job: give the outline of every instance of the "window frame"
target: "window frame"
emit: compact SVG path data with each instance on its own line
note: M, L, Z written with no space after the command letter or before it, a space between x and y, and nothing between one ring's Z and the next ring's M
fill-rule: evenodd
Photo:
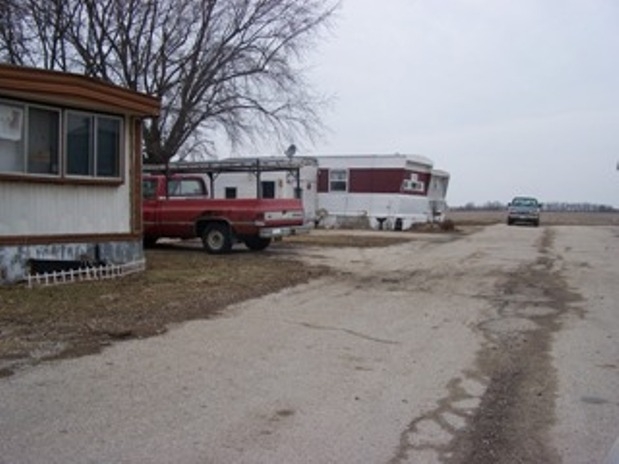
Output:
M124 118L97 112L81 110L67 109L64 112L64 129L63 134L65 147L63 151L64 164L63 177L69 179L76 178L94 180L122 180L124 168L124 149L125 143L124 126ZM68 172L69 160L69 155L68 151L69 141L68 122L71 115L84 116L89 118L92 131L92 140L89 140L89 146L92 151L92 159L88 161L93 164L89 170L93 174L74 174ZM120 124L119 131L119 137L117 158L118 176L102 176L97 174L98 164L98 148L99 126L98 121L102 119L118 120Z
M328 175L328 186L329 192L342 193L347 193L349 190L349 169L343 168L330 168ZM333 174L342 174L343 172L345 179L333 179ZM333 188L334 183L339 183L343 184L343 188Z
M61 176L64 169L63 156L63 135L62 110L57 107L47 105L35 104L24 104L25 114L24 139L24 174L30 176L42 176L52 178L56 178ZM31 109L36 109L55 113L57 117L57 124L58 128L57 135L56 157L57 168L56 172L30 172L30 139L31 135L30 128L30 119Z
M234 187L226 186L224 190L224 197L227 199L236 199L237 197L237 188L235 185Z
M194 177L190 177L186 178L170 178L167 182L167 198L189 198L196 197L201 198L207 196L206 185L202 179ZM195 184L199 186L199 192L194 191L188 192L184 192L184 186L191 184Z
M34 182L72 184L122 185L126 178L126 166L128 153L131 149L127 145L127 123L126 116L122 114L110 113L59 105L47 104L33 101L12 99L0 95L0 105L17 107L22 110L21 146L19 155L22 161L19 171L0 170L0 179ZM36 109L53 112L58 115L58 138L57 145L58 153L57 160L58 168L56 173L34 172L28 172L31 161L29 151L31 133L30 120L30 109ZM93 130L92 140L88 141L93 147L92 174L72 174L68 172L68 119L70 114L87 115L92 122ZM116 174L112 176L97 174L98 134L99 128L98 123L99 119L106 119L118 121L118 141L116 157Z
M0 142L10 144L11 142L15 145L7 147L7 155L14 158L15 161L22 161L15 164L21 170L0 170L0 173L5 173L8 175L23 175L26 171L26 135L25 130L27 115L25 103L6 99L0 99L0 107L4 107L8 109L12 108L18 112L21 119L19 126L19 135L16 139L11 136L10 131L5 132L4 124L1 125L2 138L0 136ZM0 167L4 161L0 159ZM0 116L3 115L4 112L0 112ZM14 146L15 152L11 151ZM9 154L8 149L12 149ZM5 136L5 134L10 136Z
M425 183L421 181L409 179L405 179L402 183L402 189L401 187L402 192L407 193L421 193L425 192Z
M142 179L142 200L155 200L157 197L157 189L158 183L156 179Z

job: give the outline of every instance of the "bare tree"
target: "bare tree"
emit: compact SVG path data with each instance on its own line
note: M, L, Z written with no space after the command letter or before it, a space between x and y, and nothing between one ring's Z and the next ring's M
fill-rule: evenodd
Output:
M161 97L163 110L159 119L145 126L144 133L147 162L165 162L172 158L206 153L211 149L214 135L223 132L232 144L237 146L265 137L312 137L321 130L319 111L324 100L313 92L301 67L303 59L329 25L340 0L0 0L0 60L12 63L80 73Z

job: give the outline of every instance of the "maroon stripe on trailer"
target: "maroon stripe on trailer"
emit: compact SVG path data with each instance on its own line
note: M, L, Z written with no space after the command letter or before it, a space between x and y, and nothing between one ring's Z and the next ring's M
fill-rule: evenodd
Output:
M347 191L350 193L403 193L413 195L427 195L430 178L430 173L417 172L409 169L399 168L348 168ZM326 193L330 191L329 184L329 175L330 169L324 168L318 169L317 190L320 193ZM416 174L417 180L423 183L424 187L423 191L410 191L404 192L402 188L404 180L411 179L411 174ZM339 171L343 168L335 168Z
M320 193L324 193L329 192L329 169L319 169L318 171L317 186L317 191Z
M383 168L379 169L373 168L360 168L356 169L351 169L349 173L349 192L354 193L399 193L404 179L408 177L404 169Z

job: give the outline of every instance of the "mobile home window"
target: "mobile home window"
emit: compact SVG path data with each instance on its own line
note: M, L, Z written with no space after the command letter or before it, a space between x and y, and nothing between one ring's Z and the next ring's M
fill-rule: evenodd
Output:
M0 173L11 173L60 176L60 175L116 179L121 178L121 161L123 157L123 122L121 117L117 117L21 103L6 100L0 102Z
M44 174L59 174L60 128L60 114L58 110L34 107L28 107L27 144L27 165L26 170L29 173Z
M329 190L333 192L346 192L348 189L347 185L348 181L348 173L346 169L333 169L329 171Z
M25 164L24 155L24 108L23 106L0 103L0 171L7 172L24 172Z
M60 133L60 111L39 107L4 103L0 103L0 171L14 173L59 174Z
M103 177L120 177L120 171L121 133L121 122L119 119L99 116L96 120L97 121L96 170L98 176Z
M67 175L120 178L121 139L121 119L83 113L69 112L67 116Z
M94 175L94 145L93 120L90 116L70 113L67 118L67 174L85 176Z

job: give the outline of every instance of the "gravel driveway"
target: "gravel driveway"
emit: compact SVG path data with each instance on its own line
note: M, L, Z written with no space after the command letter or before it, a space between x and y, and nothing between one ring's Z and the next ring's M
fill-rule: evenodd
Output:
M0 463L426 463L601 462L619 434L619 315L615 304L619 299L619 227L509 227L497 224L458 238L433 234L384 248L282 248L276 252L295 256L301 264L329 265L335 272L306 284L228 307L221 318L180 324L161 336L115 345L96 355L47 363L0 380Z

